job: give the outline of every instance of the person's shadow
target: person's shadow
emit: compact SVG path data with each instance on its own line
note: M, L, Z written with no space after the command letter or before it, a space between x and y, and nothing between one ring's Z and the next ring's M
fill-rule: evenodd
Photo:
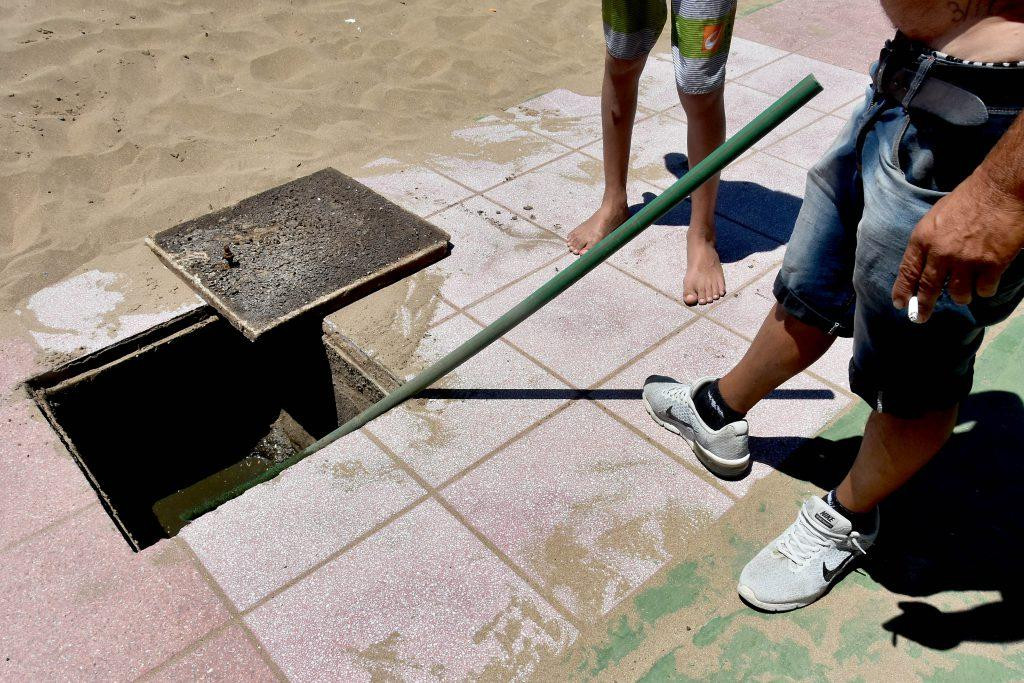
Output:
M930 463L881 505L882 526L877 542L863 569L889 591L915 598L947 591L998 591L1002 600L947 613L920 600L901 601L902 613L883 624L896 641L899 635L931 648L950 649L966 641L1006 643L1024 640L1024 598L1021 545L1024 540L1024 432L1024 407L1019 396L1002 390L973 393L962 405L957 428L949 442ZM859 437L832 441L820 437L804 443L776 467L787 475L811 482L827 491L837 485L851 465L861 441ZM754 454L773 453L789 444L770 444L771 439L751 439Z
M773 250L788 241L802 202L800 197L768 188L753 182L722 180L719 186L717 214L746 229L737 231L726 221L719 220L716 246L722 263L737 262L754 253ZM657 230L658 226L689 226L691 203L686 201L679 204L652 225L650 229ZM673 152L664 156L665 168L680 179L689 169L686 154ZM630 206L631 214L637 212L656 198L655 193L645 192L642 202Z

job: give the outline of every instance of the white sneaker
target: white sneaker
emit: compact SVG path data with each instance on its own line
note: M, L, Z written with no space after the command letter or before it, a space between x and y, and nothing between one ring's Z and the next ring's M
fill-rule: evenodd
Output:
M876 509L874 531L869 534L861 534L853 530L850 522L820 498L814 497L805 502L795 522L774 541L759 552L744 568L739 579L738 593L746 602L765 611L782 612L806 606L823 596L850 568L853 563L865 555L878 535L878 513Z
M741 420L728 424L717 430L712 430L700 417L692 399L697 390L716 378L703 378L695 382L692 386L676 382L670 378L654 375L646 380L643 390L643 400L646 410L656 423L681 437L689 444L699 461L711 472L721 477L732 478L742 474L748 469L750 462L747 421Z

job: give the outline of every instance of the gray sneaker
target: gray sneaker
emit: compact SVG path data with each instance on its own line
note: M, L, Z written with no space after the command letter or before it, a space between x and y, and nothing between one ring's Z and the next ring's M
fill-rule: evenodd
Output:
M728 424L717 430L712 430L700 417L691 398L699 388L716 378L703 378L696 381L692 386L676 382L670 378L654 375L646 380L643 390L643 402L647 411L655 422L672 432L679 435L689 444L697 458L711 472L722 477L733 478L746 472L750 463L747 421L741 420Z
M782 612L806 606L820 598L850 569L852 564L865 555L878 535L878 511L872 534L861 534L852 530L850 522L820 498L814 497L805 502L795 522L773 542L759 552L743 569L739 580L738 593L746 602L765 611Z

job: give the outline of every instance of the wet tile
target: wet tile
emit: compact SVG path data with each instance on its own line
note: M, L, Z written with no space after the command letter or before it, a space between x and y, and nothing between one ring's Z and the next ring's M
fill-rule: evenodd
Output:
M667 187L680 177L686 169L687 124L667 115L658 114L637 123L633 131L629 173L632 178L649 182L660 187ZM602 151L600 142L588 147L583 150L597 158L601 157Z
M777 97L784 93L811 72L825 89L805 106L823 112L831 111L864 92L869 80L868 75L839 67L800 55L791 54L758 70L752 72L738 79L739 83L762 91Z
M748 341L706 320L699 320L678 334L672 337L652 352L602 385L596 396L606 395L604 404L647 435L695 467L703 469L690 448L679 436L666 430L653 422L642 405L639 394L645 380L650 375L665 375L682 382L691 382L704 377L721 377L737 363L749 345ZM752 484L772 471L804 439L813 436L849 403L848 399L806 375L798 375L754 408L748 416L753 464L751 472L741 481L721 481L722 486L736 495L744 496ZM634 398L630 390L638 392Z
M847 123L844 119L834 116L825 116L770 147L766 150L769 154L781 158L805 169L809 169L820 160L831 147Z
M590 620L608 612L686 547L688 539L706 527L729 507L732 501L587 401L579 401L517 441L443 492L471 523L579 617Z
M241 626L233 625L194 649L142 679L170 683L177 681L223 681L269 682L278 680L277 675L261 656L260 647L247 637Z
M4 677L9 680L78 679L85 677L109 680L130 680L161 662L228 619L228 612L201 575L186 547L175 541L165 541L139 554L133 553L99 505L5 551L0 559L6 569L0 576L0 617L5 625L0 631L0 650L5 655Z
M447 155L432 155L430 163L447 176L477 191L483 190L522 174L569 151L566 147L534 133L524 130L512 123L488 120L467 128L455 131L452 135L453 154Z
M603 166L600 160L577 152L494 188L484 195L521 213L525 205L533 208L526 213L535 215L537 223L564 236L589 217L599 208L604 189ZM641 203L648 194L651 198L658 192L657 187L631 179L628 186L628 197L631 204Z
M583 95L559 88L506 110L513 115L516 122L528 125L532 131L547 136L568 147L580 147L600 139L602 135L601 120L600 97Z
M418 399L409 402L372 422L368 429L399 457L403 459L431 484L438 484L451 477L561 406L572 394L567 387L514 349L500 341L493 344L438 382ZM460 315L436 327L426 335L399 375L411 376L473 336L481 328L464 316Z
M461 307L473 302L565 253L566 249L564 241L553 233L540 228L523 218L481 197L476 197L441 213L433 218L433 222L451 235L452 253L434 267L435 272L442 273L444 281L440 292L448 299ZM532 214L523 207L516 207L522 214Z
M733 36L730 47L727 65L727 78L732 79L738 78L751 71L785 56L788 52L767 45L735 36Z
M506 335L509 340L579 387L587 387L625 363L691 318L693 314L683 306L659 294L612 268L602 265L592 271L569 290L548 304L521 325ZM543 269L534 275L495 295L468 311L488 323L494 320L568 265L575 257L567 256L564 260Z
M686 229L682 227L657 227L650 228L610 258L609 262L626 271L680 302L683 296L683 280L686 274ZM724 218L718 218L716 224L718 252L723 264L728 291L739 288L781 260L785 247Z
M806 171L790 163L756 152L723 170L719 193L718 212L734 221L781 242L787 242L791 233L802 201L806 179Z
M423 494L422 489L383 452L358 431L289 468L274 480L256 487L198 519L182 530L181 534L238 609L246 609L272 591L304 572Z
M40 529L75 510L97 500L90 485L32 401L23 399L7 405L0 405L0 475L5 483L5 492L0 501L0 547L4 547Z
M778 268L773 269L735 295L729 295L709 315L745 337L752 340L776 301L772 291ZM843 388L848 388L848 365L852 350L852 338L837 338L827 353L807 370Z
M390 159L382 159L363 167L367 174L357 180L404 208L420 216L424 216L446 208L472 195L472 192L431 170L418 166L405 165Z
M291 680L503 679L526 679L544 663L560 655L577 636L576 630L435 501L426 502L247 616L247 622Z
M79 273L35 293L29 299L21 319L34 340L43 350L60 354L63 361L100 349L202 306L203 301L172 273L140 242L121 251L98 257L83 266Z

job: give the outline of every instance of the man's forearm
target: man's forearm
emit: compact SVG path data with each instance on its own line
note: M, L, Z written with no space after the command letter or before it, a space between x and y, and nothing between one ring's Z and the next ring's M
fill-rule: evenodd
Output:
M1012 197L1024 200L1024 114L1020 114L979 166L976 173L994 189Z

